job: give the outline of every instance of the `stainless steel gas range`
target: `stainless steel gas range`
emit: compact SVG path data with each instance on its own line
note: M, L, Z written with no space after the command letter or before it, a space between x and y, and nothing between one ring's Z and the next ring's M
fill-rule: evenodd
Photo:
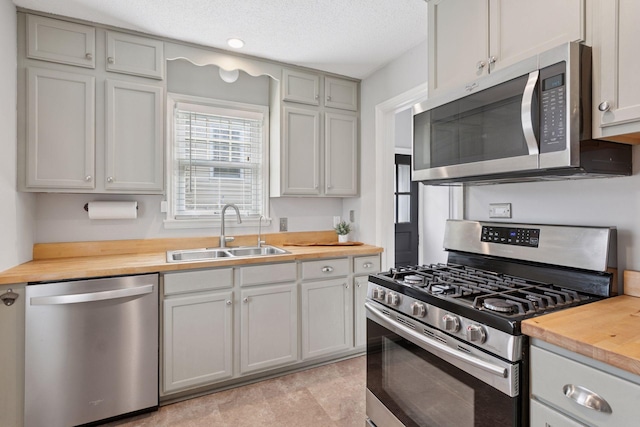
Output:
M528 340L520 331L521 320L605 298L616 292L616 228L498 223L449 220L446 225L444 247L448 252L447 264L408 266L369 276L366 306L367 316L367 415L369 424L377 427L528 426Z

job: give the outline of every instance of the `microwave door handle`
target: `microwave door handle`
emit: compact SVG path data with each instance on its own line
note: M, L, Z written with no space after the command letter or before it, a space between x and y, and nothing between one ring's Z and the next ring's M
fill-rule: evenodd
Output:
M527 83L524 90L521 107L521 120L523 132L528 149L530 155L539 155L539 150L538 143L535 136L533 125L532 111L534 91L539 77L539 71L537 70L530 73Z

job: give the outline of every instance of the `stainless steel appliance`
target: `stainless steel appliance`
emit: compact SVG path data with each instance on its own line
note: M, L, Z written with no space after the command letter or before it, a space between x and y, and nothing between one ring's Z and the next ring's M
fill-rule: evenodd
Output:
M528 426L528 341L520 330L521 320L604 298L615 292L616 228L538 225L449 220L446 225L444 246L448 253L447 264L408 266L369 276L366 305L367 321L367 413L370 424L379 427L411 427Z
M591 51L589 47L574 43L568 43L493 73L461 88L417 104L413 109L413 180L434 184L514 182L547 179L617 176L631 174L631 147L627 145L591 139Z
M156 274L53 283L29 284L26 288L25 388L25 408L24 421L26 427L65 427L88 423L129 413L157 408L158 404L158 278Z

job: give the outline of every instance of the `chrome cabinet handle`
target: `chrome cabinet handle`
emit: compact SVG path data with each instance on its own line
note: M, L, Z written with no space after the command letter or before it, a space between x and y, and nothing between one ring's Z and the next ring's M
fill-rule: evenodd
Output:
M327 101L331 101L331 96L327 96Z
M313 97L317 100L319 99L319 95L317 94Z
M248 297L244 297L246 298L243 298L243 302L246 303L248 303L249 299L248 301Z
M373 263L369 262L365 262L363 265L363 268L368 269L373 267Z
M492 56L488 58L488 62L489 64L493 64L497 61L497 57L496 56Z
M476 65L476 69L478 70L482 70L486 65L487 64L483 61L478 61Z
M612 409L606 400L597 394L581 386L577 386L572 384L566 384L563 388L564 395L578 404L587 408L600 412L610 414L612 413Z
M230 306L232 303L232 301L231 300L227 300L226 302L227 303L225 304Z
M113 64L115 62L113 57L109 57L108 56L107 61L109 64Z
M92 176L90 175L86 175L88 176L85 176L84 180L87 182L90 182L92 180Z
M345 285L344 283L345 289L349 289L349 285L345 283Z
M539 71L537 70L529 73L529 77L523 94L521 106L521 120L523 132L529 155L538 155L539 153L538 141L537 141L533 127L532 111L534 90L539 77Z
M606 112L610 110L611 106L609 102L607 101L602 101L598 106L598 110L602 112Z
M89 60L92 60L93 59L93 55L90 53L86 53L85 58Z
M327 266L323 267L321 271L325 273L328 273L333 272L334 268L330 266Z
M357 283L357 287L360 288L361 288L361 284L359 283Z
M112 183L114 182L114 178L110 176L108 178L107 176L107 181L108 183Z

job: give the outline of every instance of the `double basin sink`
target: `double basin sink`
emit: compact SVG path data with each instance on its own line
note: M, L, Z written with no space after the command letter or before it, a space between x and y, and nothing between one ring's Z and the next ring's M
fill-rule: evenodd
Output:
M286 254L290 252L274 246L266 245L260 245L262 246L244 247L214 248L205 248L167 251L167 263L198 261L208 261L222 258L255 257L273 255Z

